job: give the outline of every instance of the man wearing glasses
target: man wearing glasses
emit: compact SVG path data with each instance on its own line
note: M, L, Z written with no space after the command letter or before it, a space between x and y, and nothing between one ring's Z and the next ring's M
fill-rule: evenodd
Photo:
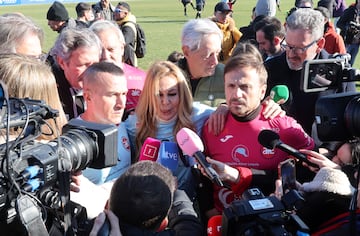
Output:
M286 27L285 38L282 43L282 47L286 50L282 55L273 58L265 62L269 76L268 79L268 93L275 85L284 84L289 88L290 96L288 102L284 104L284 108L288 114L296 119L302 126L307 133L311 134L315 113L315 103L318 98L324 92L306 93L300 89L302 68L305 60L321 59L325 59L331 56L323 49L325 44L325 39L323 38L324 26L323 22L324 18L320 12L309 8L299 8L286 18ZM338 92L333 90L327 90L326 93L333 93Z

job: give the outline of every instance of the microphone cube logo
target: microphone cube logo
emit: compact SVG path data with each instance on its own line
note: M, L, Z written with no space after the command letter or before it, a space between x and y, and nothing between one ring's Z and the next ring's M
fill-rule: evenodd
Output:
M154 160L158 159L157 158L158 149L157 147L150 144L145 144L143 155Z

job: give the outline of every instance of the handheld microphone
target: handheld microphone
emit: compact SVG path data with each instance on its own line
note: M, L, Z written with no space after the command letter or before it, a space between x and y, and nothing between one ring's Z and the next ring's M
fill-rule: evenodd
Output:
M179 160L179 150L177 144L174 142L166 141L162 141L160 147L157 162L166 167L172 171L174 171L177 169Z
M306 163L310 166L317 168L319 168L320 167L316 164L311 162L307 159L306 155L300 152L294 148L282 142L278 134L270 130L263 130L259 133L258 138L258 142L265 147L269 149L272 149L277 148L293 156L298 159L298 160Z
M207 225L207 236L221 236L222 217L222 216L223 215L215 215L210 218Z
M276 85L271 89L270 94L271 97L274 101L275 102L279 104L283 104L288 100L289 96L289 91L287 86L285 85Z
M187 128L183 128L179 130L179 131L176 135L176 137L178 144L186 156L187 155L192 156L196 158L197 162L203 167L206 173L211 180L213 182L222 187L224 186L217 173L206 160L206 159L203 153L204 147L202 142L200 138L196 133L191 130Z
M158 158L159 150L161 143L161 141L157 139L149 137L144 141L144 142L141 148L139 156L139 161L145 160L156 161Z

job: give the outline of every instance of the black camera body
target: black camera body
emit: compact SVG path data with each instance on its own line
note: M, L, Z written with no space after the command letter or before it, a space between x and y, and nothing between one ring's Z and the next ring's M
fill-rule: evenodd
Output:
M272 235L276 236L281 235L293 235L286 229L285 225L292 219L290 211L294 209L296 204L297 208L300 206L299 202L303 203L304 199L300 196L296 190L292 190L285 194L281 201L274 196L265 197L258 188L251 188L244 192L242 200L236 200L232 202L230 206L224 209L222 219L222 226L221 231L223 236L264 235ZM308 228L300 219L296 219L298 227L304 232L309 232Z
M118 143L118 128L114 125L107 125L88 122L78 119L72 119L64 126L62 135L57 138L46 143L39 142L35 139L41 134L41 125L46 125L46 119L55 119L59 113L46 105L43 101L27 99L7 98L4 85L0 82L0 117L2 133L6 138L4 143L0 145L0 224L3 232L10 233L15 228L21 227L29 214L22 211L38 211L39 218L45 222L49 219L64 223L58 223L59 227L71 227L71 220L63 220L73 212L66 212L69 199L68 199L70 188L70 173L82 170L88 167L99 169L116 165L118 161L117 147ZM18 136L10 142L8 137L10 129L20 131ZM29 207L22 206L28 202L32 202ZM50 222L46 222L47 227Z
M360 117L359 104L360 93L352 92L343 92L339 93L321 96L317 101L315 107L315 121L316 123L318 136L321 141L342 141L351 139L360 136L360 123L358 118ZM347 54L343 55L335 55L334 58L326 59L320 59L305 61L303 67L301 84L301 88L303 91L308 93L325 91L329 89L335 89L338 91L343 91L342 88L343 83L349 82L360 81L360 71L351 67L349 63L350 55Z

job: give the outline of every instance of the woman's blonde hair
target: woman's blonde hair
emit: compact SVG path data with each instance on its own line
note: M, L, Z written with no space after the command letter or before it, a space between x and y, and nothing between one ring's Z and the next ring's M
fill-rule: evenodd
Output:
M28 98L36 100L42 100L52 108L59 111L59 117L56 118L56 123L52 120L48 120L50 128L45 125L42 126L43 134L38 138L43 139L50 140L57 137L57 130L61 130L62 126L67 123L67 122L58 93L56 81L50 67L45 63L30 57L16 54L0 54L0 78L7 87L9 97L24 98ZM45 135L53 132L55 132L51 135Z
M173 131L174 137L181 128L186 127L195 130L191 117L193 102L192 96L186 80L179 68L171 62L167 61L159 61L152 64L148 70L143 89L141 94L135 111L137 116L138 122L136 140L136 150L139 151L143 143L147 137L156 137L157 129L157 116L158 112L157 107L159 92L159 80L169 76L177 79L178 83L179 99L180 101L178 109L178 115L175 127L173 127Z

